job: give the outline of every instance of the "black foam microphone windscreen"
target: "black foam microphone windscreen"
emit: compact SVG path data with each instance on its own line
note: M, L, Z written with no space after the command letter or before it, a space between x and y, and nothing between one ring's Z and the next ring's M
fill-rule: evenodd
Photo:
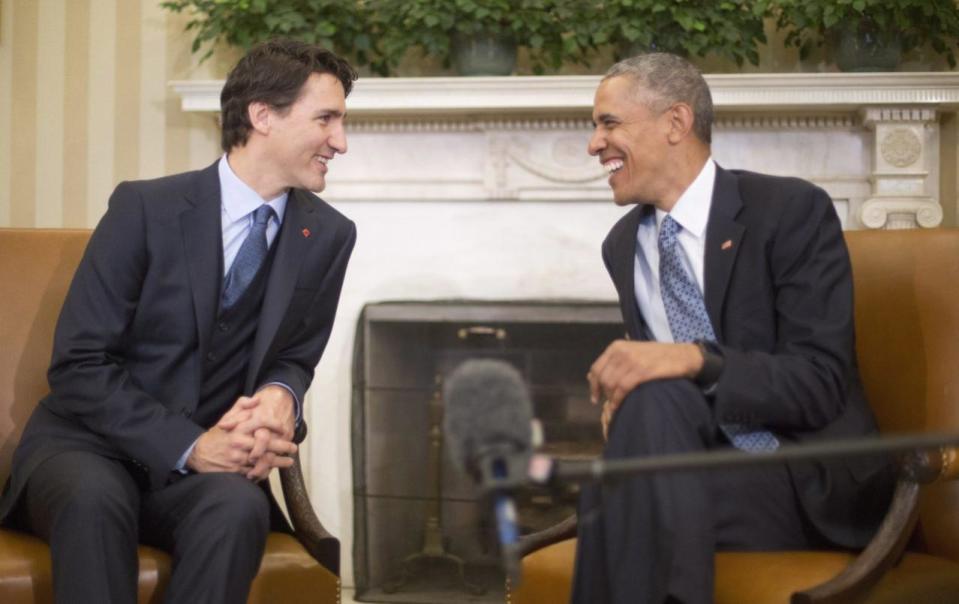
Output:
M486 359L472 359L464 362L451 373L445 382L444 391L445 410L444 427L447 443L454 461L458 466L474 472L480 458L490 455L507 455L513 453L528 453L531 448L531 431L532 409L526 385L520 373L506 362Z

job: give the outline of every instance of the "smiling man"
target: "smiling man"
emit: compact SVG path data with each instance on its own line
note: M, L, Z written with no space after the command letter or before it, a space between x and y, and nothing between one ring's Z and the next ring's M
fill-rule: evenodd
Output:
M782 445L871 434L876 428L860 384L855 361L851 267L838 218L826 192L805 181L720 168L711 158L712 101L708 86L696 68L680 57L656 53L621 61L609 70L596 91L589 151L606 168L616 204L636 206L614 226L603 245L603 258L617 289L629 339L612 343L589 369L588 378L594 404L603 401L607 459L734 447L749 452L774 450ZM872 535L888 503L893 481L883 460L854 458L729 471L662 473L582 492L573 602L581 603L708 603L713 598L713 555L716 550L765 550L863 546Z
M345 61L320 47L276 40L252 49L231 71L221 94L223 157L202 171L118 185L76 272L58 322L49 377L51 393L38 404L15 453L12 475L0 504L0 519L41 536L51 547L54 589L57 602L134 603L137 599L137 542L158 546L172 554L173 570L165 602L245 602L271 527L288 530L264 480L274 467L288 467L305 432L301 405L329 336L356 233L354 224L312 193L323 190L329 161L346 150L345 100L357 75Z

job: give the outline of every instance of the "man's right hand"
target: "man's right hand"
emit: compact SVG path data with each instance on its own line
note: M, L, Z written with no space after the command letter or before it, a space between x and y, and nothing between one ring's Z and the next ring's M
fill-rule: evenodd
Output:
M198 473L211 472L223 472L244 473L250 469L248 459L250 451L253 447L255 442L252 435L226 431L218 426L214 426L198 438L195 445L186 462L187 467Z
M229 472L242 474L253 480L259 480L265 478L273 467L289 467L293 460L289 456L297 452L297 446L290 441L277 437L270 438L267 451L258 464L251 463L250 455L255 443L254 435L233 431L226 431L216 425L201 435L186 462L187 467L198 473L209 472Z

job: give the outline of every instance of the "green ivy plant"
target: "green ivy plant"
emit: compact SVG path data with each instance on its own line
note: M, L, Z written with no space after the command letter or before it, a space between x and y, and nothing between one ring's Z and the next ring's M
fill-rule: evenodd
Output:
M835 38L850 25L867 28L877 32L898 32L902 49L905 52L928 43L938 54L944 55L951 67L956 67L955 52L959 38L959 8L954 0L760 0L761 4L772 12L780 29L787 32L785 40L787 45L799 48L801 57L806 58L814 47Z
M201 60L211 57L216 44L220 42L246 50L258 43L277 37L285 37L321 45L352 57L361 65L374 62L376 58L369 28L371 6L376 0L369 2L361 0L166 0L160 3L163 8L179 13L184 11L191 16L185 29L196 32L191 49L195 54L206 48Z
M588 35L577 37L572 25L579 22L590 3L582 0L379 0L373 14L377 36L377 46L386 64L386 70L394 66L409 48L419 48L427 55L437 58L446 66L450 65L451 39L454 34L503 36L528 49L534 72L541 73L548 68L557 69L565 62L586 62L588 53L593 49Z
M693 57L712 54L736 61L758 63L757 43L764 41L762 21L767 4L776 0L163 0L160 5L169 10L189 14L187 29L194 32L193 51L209 57L218 42L245 50L261 41L280 36L321 44L353 59L357 65L368 65L376 74L389 75L409 49L416 48L449 66L452 35L484 33L508 37L527 50L534 73L558 69L565 64L587 64L602 47L656 49Z
M674 53L687 57L704 57L709 54L733 60L738 66L747 61L755 65L759 64L758 44L766 42L763 20L767 13L766 8L753 0L604 0L595 8L604 25L593 39L596 44L613 43L621 54L628 51L649 50Z

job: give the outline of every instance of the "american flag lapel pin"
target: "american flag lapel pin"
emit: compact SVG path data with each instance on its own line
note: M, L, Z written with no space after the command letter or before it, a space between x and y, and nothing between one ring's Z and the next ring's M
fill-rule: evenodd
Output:
M304 228L301 232L303 237L305 238L309 238L311 236L311 232L308 228Z
M730 249L733 247L733 243L731 239L728 239L721 244L721 250L725 251Z

